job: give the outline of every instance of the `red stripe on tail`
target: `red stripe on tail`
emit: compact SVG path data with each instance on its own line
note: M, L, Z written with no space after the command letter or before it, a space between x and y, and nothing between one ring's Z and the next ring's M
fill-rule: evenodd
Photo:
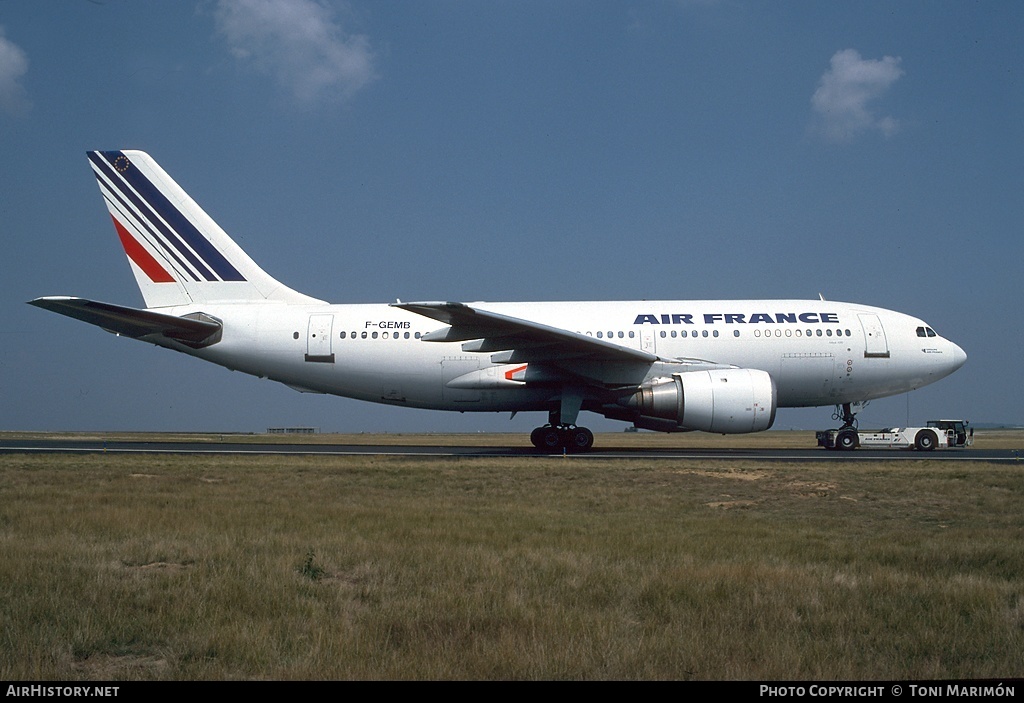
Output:
M160 264L116 219L112 217L118 236L127 255L154 283L172 283L176 281Z

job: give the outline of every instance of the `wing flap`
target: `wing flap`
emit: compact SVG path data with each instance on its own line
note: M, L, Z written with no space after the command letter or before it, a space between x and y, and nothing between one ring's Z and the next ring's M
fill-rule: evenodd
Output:
M182 317L73 297L51 296L31 300L29 304L95 325L115 334L137 339L160 337L179 342L194 349L209 346L220 340L222 324L210 316L200 313Z

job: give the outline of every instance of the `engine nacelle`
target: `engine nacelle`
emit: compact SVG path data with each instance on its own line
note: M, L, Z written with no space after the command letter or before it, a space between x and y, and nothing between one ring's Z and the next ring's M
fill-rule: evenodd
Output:
M765 371L750 369L722 369L718 370L676 373L644 384L631 396L619 401L623 405L638 412L640 416L634 423L639 427L668 431L696 430L725 434L758 432L769 429L774 422L777 404L777 394L773 379Z

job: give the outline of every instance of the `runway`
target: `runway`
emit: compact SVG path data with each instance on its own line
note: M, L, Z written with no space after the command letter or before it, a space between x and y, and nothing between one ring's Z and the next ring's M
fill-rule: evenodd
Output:
M384 444L288 444L234 441L204 442L179 442L69 439L4 439L0 440L0 453L154 453L177 454L375 456L434 457L565 457L571 459L615 459L735 461L744 460L775 462L832 462L843 463L869 461L947 461L999 463L1020 461L1019 450L1003 449L956 449L921 452L910 450L861 449L853 451L828 451L818 448L684 448L600 447L578 454L550 454L528 446L510 446L500 443L488 446L453 443L445 446Z

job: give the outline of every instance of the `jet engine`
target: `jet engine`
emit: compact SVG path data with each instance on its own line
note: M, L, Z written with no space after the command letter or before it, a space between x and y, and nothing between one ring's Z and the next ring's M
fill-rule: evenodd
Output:
M638 413L634 420L636 427L668 432L696 430L725 434L758 432L769 429L774 422L777 404L777 395L774 381L768 373L760 370L738 368L674 373L670 376L657 378L643 384L633 394L618 401L622 405Z

